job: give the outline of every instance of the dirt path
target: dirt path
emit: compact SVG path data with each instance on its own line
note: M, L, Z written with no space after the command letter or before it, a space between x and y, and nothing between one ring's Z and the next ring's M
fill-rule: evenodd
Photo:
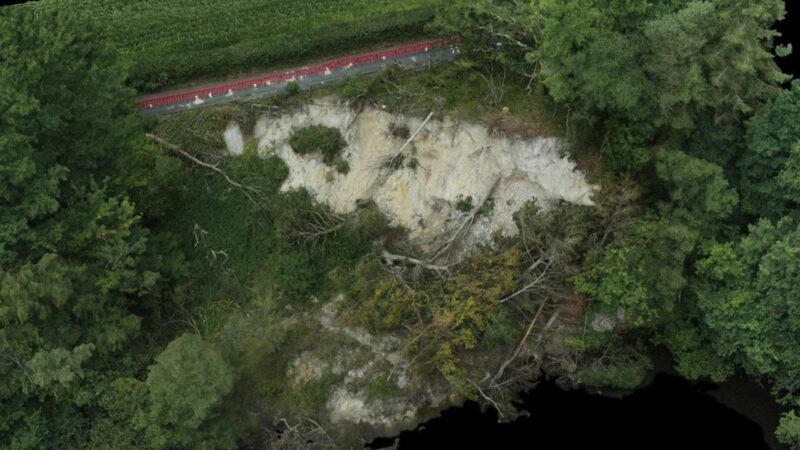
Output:
M319 63L312 66L298 68L193 88L161 93L137 98L136 105L144 115L155 115L188 110L199 107L239 100L248 100L277 94L283 92L288 82L295 82L302 91L344 80L350 77L377 73L390 64L397 64L404 68L424 68L453 61L459 52L456 38L450 38L416 42L402 46L364 54L355 55Z

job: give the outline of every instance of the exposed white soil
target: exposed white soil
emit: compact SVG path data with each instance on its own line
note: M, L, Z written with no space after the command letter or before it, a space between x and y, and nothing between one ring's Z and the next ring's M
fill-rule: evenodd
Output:
M223 139L230 154L237 155L242 155L244 148L244 142L241 130L238 124L234 122L230 122L223 134Z
M430 119L393 114L372 107L357 112L336 98L328 97L282 115L259 119L253 132L261 156L275 154L288 165L289 176L281 187L283 191L305 188L320 202L327 204L337 213L349 213L357 208L359 201L373 200L394 226L403 226L423 250L429 250L460 225L469 214L455 208L459 201L471 197L474 206L489 198L466 234L463 249L467 251L479 243L491 243L494 233L509 236L518 232L511 216L527 202L534 199L544 210L562 201L589 205L594 188L563 154L564 141L551 137L524 139L491 133L483 126L449 119ZM402 341L390 335L377 336L339 321L336 310L340 295L305 320L317 321L320 342L341 342L345 344L318 346L295 355L287 370L293 388L332 374L338 379L330 388L325 404L328 422L368 427L379 434L412 426L432 411L436 411L458 399L449 383L423 376L417 372L400 347ZM324 163L318 154L296 155L287 142L293 130L312 125L322 125L339 129L348 144L341 154L351 170L343 175ZM238 125L230 124L223 135L228 151L236 155L244 153L244 140ZM419 132L404 148L405 139L391 133L399 127L407 127L410 135ZM568 347L545 339L541 347L555 353ZM402 148L403 163L393 168L386 162ZM376 380L383 380L380 399L369 393Z
M385 162L403 146L406 140L392 135L392 126L406 126L412 135L422 124L425 118L391 114L371 107L358 113L336 98L328 97L282 116L259 119L254 131L262 155L274 153L285 161L289 168L289 175L282 187L284 191L303 187L312 192L316 199L340 213L352 212L357 206L357 200L373 200L394 225L408 228L411 237L424 247L454 228L466 214L454 208L459 200L470 196L474 205L490 195L492 207L477 218L466 237L466 243L490 242L492 234L512 235L518 232L511 216L525 203L535 198L543 209L560 200L590 205L592 188L571 161L561 154L564 144L560 138L546 137L525 140L501 135L493 135L482 125L454 121L448 118L429 120L412 142L403 149L404 160L400 168L389 168ZM323 162L320 155L296 155L287 142L294 129L318 124L339 129L349 145L341 152L350 167L349 174L341 174ZM411 160L416 160L416 169L408 165Z
M333 356L328 349L325 354L318 354L322 349L306 351L295 356L289 366L287 375L294 387L329 373L342 377L332 388L326 402L329 423L344 423L368 425L384 431L413 426L419 419L421 411L437 410L447 404L451 388L448 383L440 383L421 377L409 368L411 363L400 352L400 340L391 335L375 336L358 327L346 326L338 321L336 308L343 297L339 296L323 306L315 318L320 324L320 339L342 339L350 344L337 347ZM392 395L379 399L371 399L366 385L377 380L384 380L394 386Z

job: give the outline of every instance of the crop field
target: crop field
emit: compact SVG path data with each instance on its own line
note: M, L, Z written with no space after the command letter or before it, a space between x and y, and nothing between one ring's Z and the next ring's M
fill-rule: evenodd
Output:
M84 11L100 29L103 36L117 45L119 52L132 60L132 84L139 89L151 90L167 84L209 75L217 75L251 67L263 67L282 62L296 62L334 52L347 51L373 41L418 35L427 21L432 17L435 7L442 0L101 0L45 0L26 4L19 7L72 9Z

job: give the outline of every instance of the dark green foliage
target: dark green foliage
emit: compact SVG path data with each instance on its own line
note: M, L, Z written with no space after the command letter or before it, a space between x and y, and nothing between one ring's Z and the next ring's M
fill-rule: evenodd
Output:
M715 382L721 382L734 374L736 367L733 361L716 351L713 345L713 335L702 322L702 313L698 310L696 300L690 291L684 294L690 300L678 306L679 310L675 318L664 326L660 333L656 335L655 341L669 348L672 353L676 370L683 376L693 380L706 379Z
M620 307L625 308L627 320L636 325L642 325L666 319L673 309L679 293L686 285L683 269L685 260L693 248L696 234L681 224L663 220L648 219L638 222L622 248L615 248L589 253L586 264L586 272L577 278L575 284L577 291L591 296L596 301L595 308L612 313Z
M681 222L692 228L702 229L706 232L713 231L707 229L708 226L729 216L738 202L737 194L730 186L724 175L722 168L717 165L687 155L678 151L658 150L654 159L655 173L659 179L661 188L668 192L667 197L656 205L660 215Z
M798 200L797 172L791 170L789 165L798 160L791 150L800 142L800 87L796 83L791 90L784 91L763 113L755 118L750 125L748 141L748 149L739 163L742 175L741 186L744 212L749 215L774 219L781 217L789 207L796 207Z
M714 245L706 258L697 264L700 279L695 290L705 323L713 334L714 349L721 355L735 362L750 373L769 376L775 380L776 388L794 389L796 381L800 375L800 355L795 351L800 344L794 331L800 322L800 312L795 301L800 293L800 272L796 263L800 249L800 229L791 219L783 219L776 224L764 219L749 229L749 234L739 242ZM800 405L798 398L790 398L795 404Z
M776 431L777 436L779 441L785 445L789 445L792 450L800 449L800 417L797 416L794 411L789 411L788 413L784 414L780 421L779 425Z
M518 76L529 76L530 71L529 64L526 60L526 53L532 51L536 42L534 34L533 20L529 3L510 0L473 1L469 0L451 0L440 8L430 28L447 35L457 34L461 36L464 46L470 57L487 69L506 66Z
M294 81L293 81L286 83L285 90L285 94L289 96L293 96L294 95L299 94L300 90L298 83Z
M716 2L664 1L654 3L643 0L622 3L599 0L536 0L533 9L535 20L533 26L538 35L539 46L531 53L531 59L541 65L542 81L556 100L573 106L594 119L609 115L633 122L680 130L693 127L698 116L711 113L719 121L730 121L754 110L778 92L778 85L786 79L772 60L771 39L776 34L768 29L784 15L782 1L727 0Z
M294 152L300 154L305 154L317 152L321 153L325 162L330 165L338 156L340 152L347 144L338 129L319 125L313 125L295 130L291 134L288 141Z
M513 342L518 337L519 331L519 326L515 318L509 308L498 308L490 318L481 338L481 344L487 348L499 348L507 346Z
M180 20L163 15L173 2L110 2L67 1L88 11L88 22L55 1L44 2L0 11L0 299L0 445L5 448L221 449L250 445L240 440L269 413L320 414L339 374L290 385L286 375L294 354L346 345L297 318L311 316L318 303L344 292L347 317L375 332L412 332L402 348L423 358L462 390L474 355L482 375L491 351L515 346L540 300L552 307L589 304L588 317L602 311L619 319L613 332L561 336L578 361L577 380L592 385L634 388L651 367L637 336L647 333L672 350L678 370L688 377L721 380L738 369L771 379L781 400L798 410L800 299L800 233L795 209L800 198L800 136L797 87L774 98L784 77L772 62L770 25L784 13L779 0L651 1L564 0L452 2L441 10L435 29L462 33L468 58L444 69L412 75L391 68L373 79L350 81L336 89L349 98L407 112L443 111L519 135L565 134L579 124L601 154L596 166L637 176L645 196L631 180L605 181L592 207L565 204L543 213L531 202L514 215L520 236L496 238L497 250L486 249L441 272L420 270L405 281L389 275L376 256L389 225L373 204L348 215L334 214L304 190L278 191L289 170L277 157L259 158L250 142L243 156L222 157L221 132L231 120L252 129L256 109L240 105L214 107L146 122L156 135L213 164L253 190L236 187L218 173L169 156L144 138L142 122L132 112L132 91L123 86L132 66L135 87L154 87L173 80L255 64L270 64L413 30L430 17L430 0L400 3L354 0L285 6L236 0L216 20L237 28L197 28L219 5L203 1L180 9ZM289 143L298 154L316 152L341 174L350 170L340 152L347 144L337 129L313 126L294 131ZM798 446L798 418L786 413L777 432L782 441ZM366 385L369 398L384 399L394 395L390 378ZM286 105L308 100L291 83L289 95L268 101ZM113 51L96 43L104 36L120 44L118 52L135 65L120 64ZM396 230L382 242L385 249L407 245ZM166 17L174 28L153 33L152 17ZM498 301L536 279L542 281L505 304ZM391 167L417 167L413 155L391 161ZM457 199L456 209L466 213L475 209L471 197ZM388 131L402 141L411 135L407 127L393 125ZM741 180L742 209L727 178ZM244 21L224 21L224 15L245 10ZM265 16L290 28L264 27ZM517 115L531 120L526 127L513 127ZM554 113L544 91L559 103ZM746 134L743 121L755 115ZM480 212L491 213L491 199Z
M581 383L588 386L630 390L639 387L653 367L652 361L645 355L629 347L622 347L623 351L617 350L607 352L604 359L588 364L577 372L577 376Z
M455 209L460 212L464 213L468 213L472 211L474 207L473 204L472 197L470 196L465 197L459 196L455 205Z
M713 234L721 221L731 214L737 201L736 193L729 187L720 167L676 151L659 150L654 154L653 167L663 193L663 200L656 203L653 213L638 220L618 248L607 248L590 252L587 259L586 271L575 279L577 290L594 298L601 309L612 312L619 307L626 308L629 319L636 326L665 320L670 317L680 293L687 286L686 262L702 241Z
M538 45L526 57L539 72L539 80L555 100L569 109L579 131L590 126L593 136L600 134L606 167L615 173L640 170L647 162L650 147L667 137L698 136L697 126L706 127L702 139L711 138L712 148L683 149L715 161L729 161L735 154L736 146L721 146L727 137L716 131L709 133L708 126L741 128L741 121L757 112L780 92L779 86L788 79L773 62L772 40L776 33L769 28L784 15L783 1L729 0L706 2L682 0L612 2L604 0L535 0L532 9L533 20L521 18L514 23L530 27Z
M183 335L169 344L152 365L144 382L131 378L120 378L114 381L101 398L100 404L106 413L92 429L92 448L149 449L186 448L231 449L236 448L236 438L242 433L243 423L237 420L230 399L236 376L234 369L215 346L196 335Z
M132 199L148 201L158 197L152 189L166 185L165 178L177 174L177 166L147 147L140 123L133 113L133 91L123 86L127 67L118 63L112 51L97 43L95 31L74 12L12 8L0 11L0 162L0 319L0 354L6 362L0 366L0 403L0 446L14 445L20 448L77 448L86 446L90 430L103 414L97 408L100 397L120 377L132 377L145 367L150 351L148 339L142 339L143 323L163 312L158 299L183 275L182 256L172 251L169 236L150 233ZM146 210L148 220L162 216L168 203L155 200Z
M654 132L652 127L645 124L630 124L625 121L609 119L605 125L608 130L608 139L606 145L602 150L604 167L611 173L616 174L631 173L639 171L645 168L652 158L652 149L647 145Z
M209 448L234 448L237 431L230 421L224 427L212 425L221 405L234 386L235 378L234 370L213 345L203 341L198 335L184 335L171 342L156 359L156 364L151 366L145 383L149 396L146 413L147 418L146 437L154 448L195 448L199 445Z
M345 175L349 173L350 169L349 163L345 160L339 157L338 157L333 160L333 165L337 172L341 174Z

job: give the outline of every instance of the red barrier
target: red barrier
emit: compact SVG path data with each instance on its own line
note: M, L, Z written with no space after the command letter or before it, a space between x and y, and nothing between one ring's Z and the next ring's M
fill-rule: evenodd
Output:
M142 110L169 105L191 102L200 99L224 95L270 84L278 84L287 80L316 75L328 71L338 70L356 65L368 64L380 60L402 57L411 54L448 46L460 42L460 38L456 36L448 38L428 40L364 54L344 57L308 66L225 83L142 97L136 100L136 106Z

